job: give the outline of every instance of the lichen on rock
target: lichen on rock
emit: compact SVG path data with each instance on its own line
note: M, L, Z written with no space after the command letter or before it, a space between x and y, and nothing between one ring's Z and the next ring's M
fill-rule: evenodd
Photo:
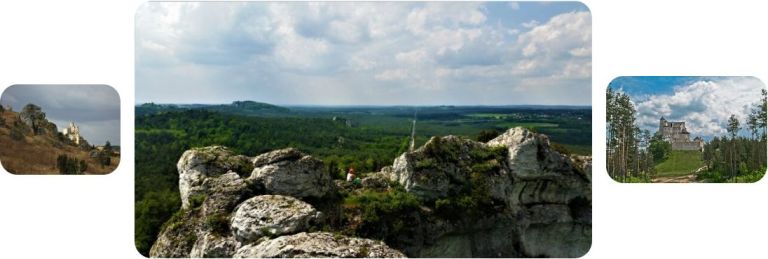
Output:
M248 179L260 183L265 189L269 193L303 198L308 197L321 198L329 194L332 190L334 186L330 175L324 172L321 161L310 156L302 153L295 149L289 148L274 151L257 156L253 160L254 170Z
M551 148L548 137L522 128L514 128L485 143L454 136L433 137L424 146L401 155L379 172L365 176L359 185L340 180L334 182L324 169L321 161L292 148L276 150L253 157L238 155L220 145L186 151L178 163L180 191L183 207L164 227L149 254L154 257L403 257L407 255L417 257L579 257L588 251L591 241L591 157L565 156Z
M179 173L179 187L183 209L189 209L190 206L189 197L195 195L205 193L206 186L203 184L205 180L211 177L217 177L228 172L233 172L238 175L246 175L253 169L249 158L241 155L235 155L232 151L225 147L221 146L209 146L211 147L196 148L186 151L182 154L181 158L177 164L177 168Z
M235 258L272 258L295 257L328 257L351 258L402 258L406 256L400 252L389 247L381 241L377 241L361 238L348 237L325 232L317 232L309 233L303 232L298 234L280 237L253 245L244 246L235 253Z
M313 223L318 220L321 214L310 205L298 199L292 197L277 195L261 195L249 199L241 203L235 210L232 217L231 222L232 233L238 241L246 243L255 241L264 236L269 237L291 234L303 231L308 230Z

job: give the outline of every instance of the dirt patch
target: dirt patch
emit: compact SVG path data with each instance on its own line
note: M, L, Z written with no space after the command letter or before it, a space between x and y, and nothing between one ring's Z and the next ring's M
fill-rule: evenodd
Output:
M698 182L696 181L696 177L693 173L689 175L677 176L669 176L655 177L651 179L652 184L653 183L687 183Z
M652 183L687 183L700 182L696 180L696 174L697 174L705 170L706 170L706 166L704 167L699 168L695 171L688 175L674 176L661 176L653 177L651 180Z

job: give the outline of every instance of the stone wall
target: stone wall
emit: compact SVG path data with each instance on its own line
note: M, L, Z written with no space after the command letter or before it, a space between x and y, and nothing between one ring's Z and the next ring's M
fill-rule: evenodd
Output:
M702 147L700 142L696 141L693 141L689 142L673 142L671 143L672 147L672 150L694 150L701 151Z

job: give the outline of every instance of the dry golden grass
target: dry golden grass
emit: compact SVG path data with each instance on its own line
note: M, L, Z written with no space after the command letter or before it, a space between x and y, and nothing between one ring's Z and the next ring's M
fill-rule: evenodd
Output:
M9 172L15 174L59 174L56 168L57 156L64 154L87 162L88 166L85 174L108 174L115 170L119 164L120 160L119 156L113 156L111 165L103 168L93 159L89 157L89 152L80 148L68 145L63 145L57 148L54 144L55 140L48 136L37 136L25 135L24 141L16 141L11 138L9 125L13 125L18 113L5 111L1 116L5 119L5 126L0 126L0 164Z

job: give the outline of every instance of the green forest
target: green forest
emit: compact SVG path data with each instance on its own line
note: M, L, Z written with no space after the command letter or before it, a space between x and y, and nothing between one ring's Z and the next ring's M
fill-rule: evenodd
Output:
M702 151L692 150L672 150L671 144L664 140L660 134L640 129L636 122L637 111L629 96L624 93L615 91L609 87L607 93L607 132L606 136L607 166L610 177L619 182L632 183L647 183L661 177L691 176L693 182L736 182L749 183L759 181L766 172L766 90L762 90L762 96L755 99L746 121L741 121L732 113L727 119L727 133L705 142Z
M392 163L397 156L408 150L413 123L416 118L416 148L422 145L432 136L457 135L485 142L512 127L524 127L549 135L554 145L562 152L589 155L591 151L591 107L523 106L490 106L370 107L319 107L307 106L283 107L247 101L221 105L177 105L148 103L136 106L135 240L138 251L146 256L161 227L180 207L176 164L182 153L190 148L217 145L227 146L237 153L253 156L276 149L294 147L323 161L326 171L336 179L342 179L347 169L352 167L363 174L375 172Z

